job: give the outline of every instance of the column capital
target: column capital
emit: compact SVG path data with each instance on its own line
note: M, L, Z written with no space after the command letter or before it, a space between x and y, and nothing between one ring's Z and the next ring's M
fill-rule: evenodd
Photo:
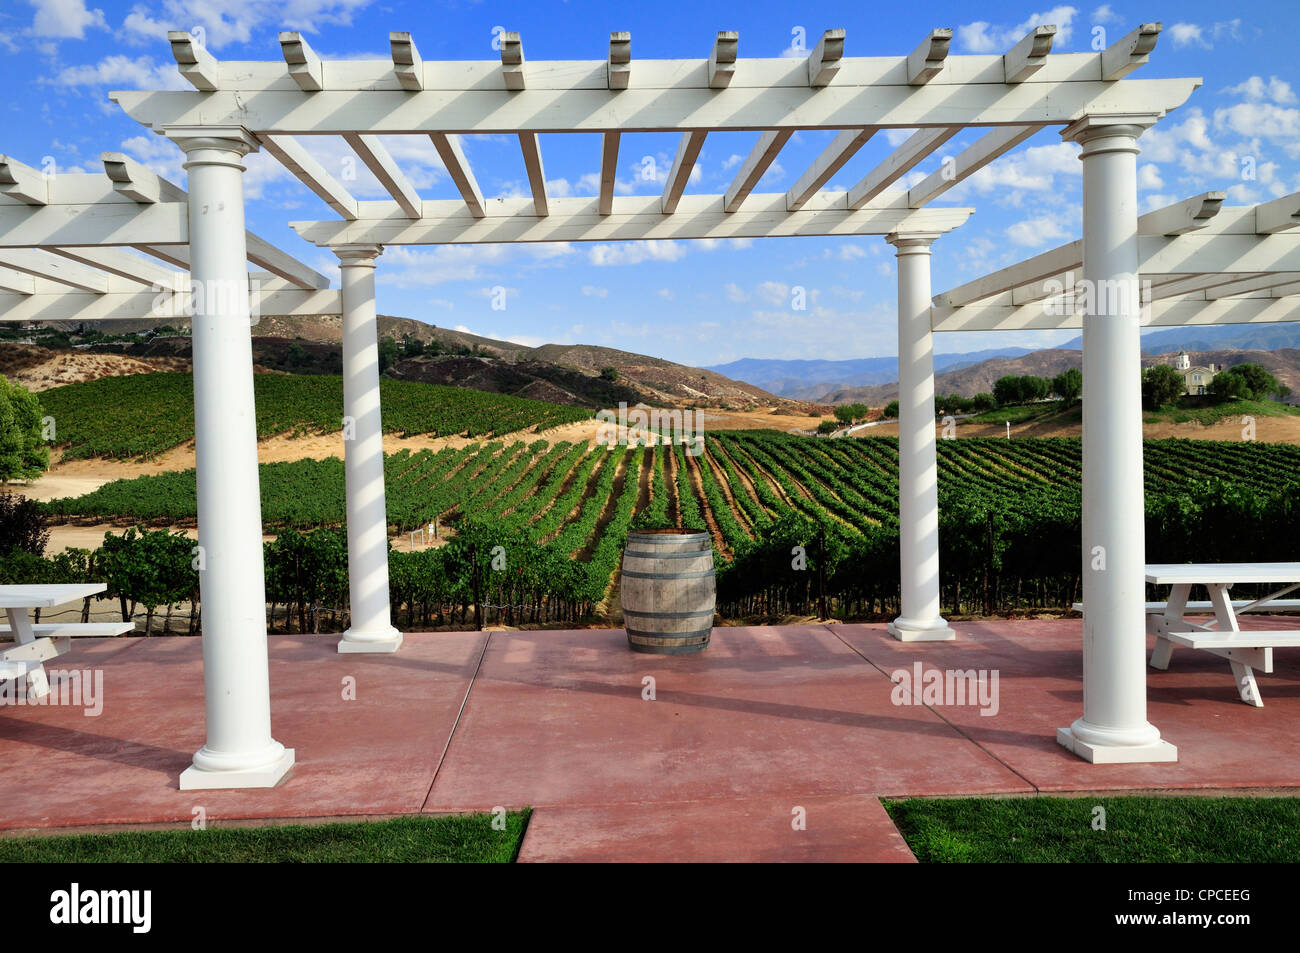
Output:
M259 149L260 142L254 134L242 126L213 126L169 125L163 127L163 133L188 155L195 151L208 149L235 152L241 157Z
M940 237L940 233L934 232L895 232L887 235L884 240L889 244L895 246L897 255L920 254L930 254L930 245Z
M331 249L339 259L341 266L375 267L376 260L384 251L384 245L373 244L349 243L331 246Z
M1137 114L1086 115L1066 126L1060 133L1063 140L1085 144L1100 137L1128 136L1134 139L1160 119L1161 114Z

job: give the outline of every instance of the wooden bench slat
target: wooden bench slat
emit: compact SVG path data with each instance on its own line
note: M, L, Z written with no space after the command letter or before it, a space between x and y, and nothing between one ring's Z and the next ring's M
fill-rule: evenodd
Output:
M33 634L37 637L107 637L121 635L135 630L134 622L101 622L99 623L39 623L32 626ZM0 636L14 636L11 627L7 625L0 625Z
M1300 631L1290 630L1247 630L1235 632L1172 632L1162 633L1160 637L1191 648L1261 648L1300 647Z
M1265 615L1270 610L1300 610L1300 599L1278 599L1258 608L1258 612ZM1213 611L1213 605L1208 601L1189 601L1186 605L1186 611L1202 611L1208 613ZM1164 613L1167 602L1147 602L1144 609L1148 613ZM1238 610L1255 600L1232 600L1233 607ZM1073 611L1082 612L1084 603L1072 603Z

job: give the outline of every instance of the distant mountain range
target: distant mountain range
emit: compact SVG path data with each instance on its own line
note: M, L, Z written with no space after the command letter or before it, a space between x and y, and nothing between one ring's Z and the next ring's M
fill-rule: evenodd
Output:
M862 386L881 385L896 381L898 374L898 357L880 357L840 361L820 360L743 359L724 364L701 368L737 380L744 381L771 393L796 400L819 401L826 395L839 389ZM951 355L937 355L935 361L936 371L955 370L992 358L1020 356L1032 352L1031 348L1006 348Z
M829 403L859 401L880 404L897 395L898 362L895 356L838 361L820 360L746 359L704 368L753 385L774 394L796 400ZM1151 356L1180 352L1206 352L1206 360L1231 364L1249 360L1276 365L1274 371L1290 376L1290 359L1263 362L1258 353L1227 359L1228 352L1268 352L1300 348L1300 324L1280 323L1264 325L1228 325L1167 328L1142 333L1142 352ZM970 394L991 389L991 382L1004 374L1054 375L1069 366L1079 366L1082 336L1048 349L1015 347L935 356L936 385L938 392Z

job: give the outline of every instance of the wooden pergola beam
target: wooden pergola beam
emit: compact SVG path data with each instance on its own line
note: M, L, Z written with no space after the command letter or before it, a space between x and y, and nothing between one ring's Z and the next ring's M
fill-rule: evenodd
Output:
M322 247L350 244L455 244L745 238L826 235L886 235L899 231L941 234L960 226L973 211L968 208L907 209L900 201L886 206L848 210L841 195L820 195L798 212L787 212L784 193L751 194L739 210L724 212L723 195L682 194L674 214L663 215L661 195L618 195L604 211L597 200L585 197L550 198L548 217L536 217L531 198L493 200L484 219L472 218L459 200L426 201L424 219L404 220L394 202L361 203L361 218L353 222L329 220L291 223L300 236Z
M381 184L410 218L419 218L422 213L422 203L417 191L376 135L352 133L344 136L345 140Z
M729 86L734 75L738 48L738 31L719 31L716 36L707 65L708 86L712 89L724 89Z
M1134 70L1148 62L1150 52L1154 49L1163 24L1157 22L1142 24L1125 36L1101 52L1101 77L1103 81L1112 82L1123 78Z
M791 130L770 130L762 133L742 164L735 178L725 193L723 203L724 212L736 212L765 174L793 133Z
M162 202L182 202L186 200L186 194L184 190L122 153L105 152L100 155L107 176L112 183L114 191L140 204L154 204Z
M1003 56L1004 74L1004 81L1009 84L1017 84L1027 81L1046 64L1057 29L1056 25L1041 25L1036 27Z
M543 162L537 133L520 133L518 137L533 200L535 214L541 218L549 214L549 204Z
M1175 235L1184 234L1206 227L1219 212L1227 196L1225 191L1208 191L1201 194L1148 213L1138 218L1139 234L1156 235Z
M608 89L613 90L622 90L628 87L631 74L631 39L630 32L610 32L607 77Z
M60 284L76 290L103 294L109 290L108 275L103 271L61 258L44 250L33 248L9 248L0 250L0 264L12 270Z
M37 206L47 204L50 198L48 177L41 172L18 161L9 156L0 155L0 192L27 205Z
M525 89L525 63L520 34L516 32L504 32L500 36L501 73L506 89L516 91Z
M707 134L703 129L684 133L681 137L674 161L666 181L661 203L661 211L665 214L671 214L675 211L689 181L691 173L697 161Z
M941 72L948 54L954 31L949 28L933 29L907 57L907 81L909 85L925 85Z
M420 91L424 89L423 62L411 34L407 32L390 32L389 37L394 72L402 88L408 91Z
M178 65L179 74L199 92L209 92L217 90L221 87L221 70L219 61L208 52L198 41L196 37L186 31L168 31L167 36L174 58Z
M609 215L612 211L616 180L618 155L621 135L617 132L606 132L602 138L601 166L598 203L599 215Z
M358 202L354 195L332 176L297 140L290 136L264 135L258 138L268 153L339 215L346 219L355 219L358 214Z
M829 85L840 69L846 31L842 29L831 29L825 31L814 49L807 58L808 85L813 88L821 88Z
M449 175L460 192L471 215L477 218L483 217L485 213L485 203L479 187L463 151L458 137L433 132L430 137Z
M935 127L918 130L847 192L847 200L850 208L861 208L882 194L908 172L959 132L962 127Z
M324 68L321 60L299 32L280 32L278 37L289 73L302 91L316 92L324 89Z
M94 269L150 287L156 284L171 287L183 273L169 268L164 268L144 258L130 254L117 248L85 247L48 247L49 252Z
M786 206L789 211L796 211L802 208L831 178L878 130L874 127L841 130L809 167L786 193Z
M1255 231L1259 234L1271 234L1285 231L1300 225L1300 192L1287 195L1255 206Z
M982 168L1030 138L1041 127L1036 125L1011 125L996 128L982 137L955 157L951 166L941 167L908 192L908 204L914 208L922 207Z

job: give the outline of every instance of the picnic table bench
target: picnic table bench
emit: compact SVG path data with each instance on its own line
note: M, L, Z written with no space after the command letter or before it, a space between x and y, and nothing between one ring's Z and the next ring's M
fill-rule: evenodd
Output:
M1148 584L1172 586L1167 603L1147 603L1147 631L1158 636L1149 664L1156 669L1167 670L1175 645L1206 651L1228 660L1242 700L1256 707L1263 707L1254 671L1273 672L1273 648L1300 647L1300 630L1240 630L1238 616L1246 612L1300 608L1300 600L1280 598L1300 588L1300 563L1230 563L1226 564L1149 564L1144 568ZM1235 583L1283 586L1256 600L1229 600L1228 591ZM1206 586L1209 602L1189 602L1192 586ZM1214 620L1204 623L1188 620L1188 612L1210 610Z
M45 584L0 586L0 607L7 615L8 625L0 626L0 640L0 680L22 680L29 699L43 698L50 690L44 667L45 662L69 650L71 637L99 637L120 635L134 630L134 622L84 623L77 622L33 623L28 617L29 610L51 608L102 593L108 587L103 583Z

